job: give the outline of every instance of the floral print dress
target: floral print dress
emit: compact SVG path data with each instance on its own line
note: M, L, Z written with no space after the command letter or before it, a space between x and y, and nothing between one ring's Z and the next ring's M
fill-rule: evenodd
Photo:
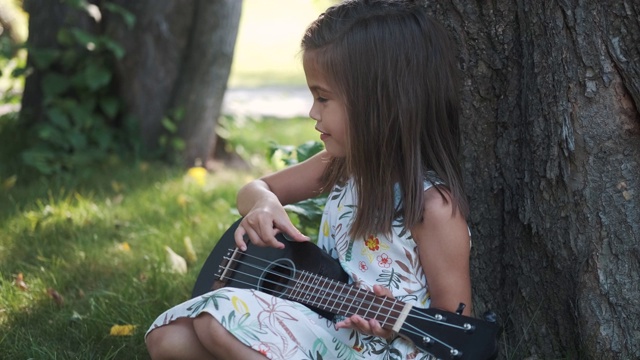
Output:
M336 329L333 322L322 317L301 304L254 290L226 287L191 299L168 310L156 319L147 333L180 317L195 317L204 312L211 314L231 333L242 342L271 359L304 360L335 359L431 359L430 355L417 348L409 341L401 337L390 340L364 334L351 329ZM420 265L417 249L409 230L403 227L399 219L394 222L390 236L371 234L364 238L352 239L348 234L355 210L357 194L352 180L336 186L328 196L321 223L318 245L339 261L353 283L363 289L372 290L374 284L380 284L390 289L396 299L424 308L429 307L429 296L426 278ZM399 201L399 190L396 188L396 201ZM433 185L425 182L425 190Z

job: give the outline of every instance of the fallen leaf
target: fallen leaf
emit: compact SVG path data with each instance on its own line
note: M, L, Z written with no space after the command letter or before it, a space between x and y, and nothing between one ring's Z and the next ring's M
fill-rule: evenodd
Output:
M71 321L75 322L79 321L83 319L83 315L82 317L78 312L74 311L73 310L72 316L70 318Z
M198 185L203 186L205 185L208 172L204 167L193 167L188 170L187 175L190 179L194 180Z
M48 288L47 290L47 294L53 298L57 305L61 306L64 304L64 300L62 296L54 289L52 288Z
M24 281L23 273L18 273L16 277L15 278L14 284L19 288L24 291L28 290L28 286Z
M128 252L132 251L131 250L130 246L127 242L117 243L117 249L121 251Z
M165 249L167 258L167 263L169 266L169 271L174 273L185 274L187 271L187 264L185 259L176 253L169 247L165 245Z
M192 244L191 240L189 236L184 237L184 243L186 255L186 259L189 264L193 264L197 261L197 257Z
M113 325L110 330L110 336L132 336L137 326L135 325Z

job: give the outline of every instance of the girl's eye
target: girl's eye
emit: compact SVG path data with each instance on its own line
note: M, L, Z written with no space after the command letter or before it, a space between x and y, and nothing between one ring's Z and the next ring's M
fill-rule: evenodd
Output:
M317 97L316 100L317 101L321 103L324 103L328 101L328 99L321 97Z

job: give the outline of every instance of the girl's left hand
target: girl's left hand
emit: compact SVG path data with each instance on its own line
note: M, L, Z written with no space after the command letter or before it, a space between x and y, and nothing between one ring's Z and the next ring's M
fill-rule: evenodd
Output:
M384 338L388 340L392 339L395 335L391 329L383 329L378 321L374 319L366 320L358 315L353 315L340 322L336 323L336 328L349 328L357 330L362 333L376 336ZM388 288L378 285L374 285L373 292L378 296L394 298L391 292Z

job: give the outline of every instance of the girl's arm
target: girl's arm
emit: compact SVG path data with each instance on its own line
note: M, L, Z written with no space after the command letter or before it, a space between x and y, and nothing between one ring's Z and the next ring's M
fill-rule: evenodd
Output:
M319 195L322 187L320 179L329 161L329 155L323 151L303 162L250 182L241 188L237 196L237 209L244 217L235 233L236 244L244 251L246 247L243 237L247 235L252 243L259 246L268 246L281 248L285 246L276 240L275 235L282 231L295 241L305 241L309 238L301 234L293 225L282 205L290 204Z
M411 229L412 235L418 247L420 261L427 280L431 297L431 307L453 312L457 310L459 304L463 302L466 306L462 314L468 316L472 312L470 271L469 267L470 245L469 232L465 217L458 211L452 212L452 200L447 190L442 188L446 201L436 188L429 188L425 193L425 204L422 222L416 225Z

